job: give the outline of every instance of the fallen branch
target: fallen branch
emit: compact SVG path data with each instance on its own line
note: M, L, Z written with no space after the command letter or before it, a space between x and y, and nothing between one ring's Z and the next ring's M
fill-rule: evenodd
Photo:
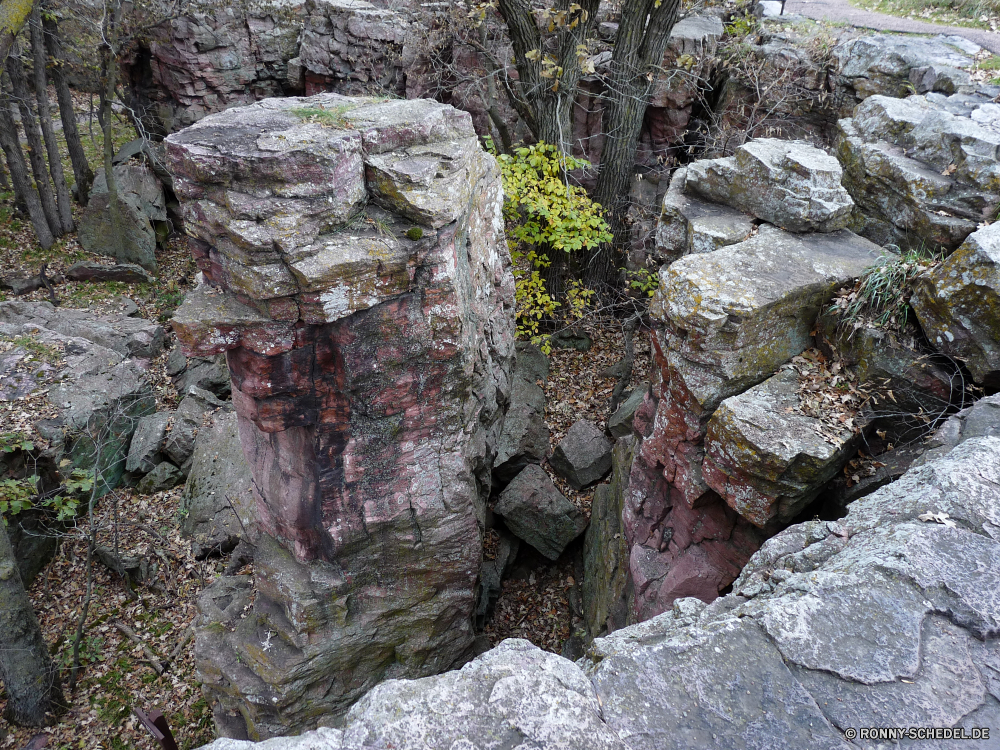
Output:
M120 621L115 620L113 624L116 628L137 645L141 648L146 658L150 665L158 675L163 675L165 668L159 659L138 635L129 627Z
M55 306L59 306L60 302L56 295L53 287L49 279L47 278L46 273L47 264L42 264L38 275L41 281L49 293L51 303Z
M178 642L167 659L167 665L171 666L179 656L187 644L191 641L194 636L194 630L193 626L188 626L184 635Z

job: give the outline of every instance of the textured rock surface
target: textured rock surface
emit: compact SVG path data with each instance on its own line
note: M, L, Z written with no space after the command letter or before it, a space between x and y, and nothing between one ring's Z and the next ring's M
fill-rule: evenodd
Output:
M1000 388L1000 224L992 224L971 234L960 248L936 267L926 272L916 281L911 303L926 335L934 347L948 355L964 362L977 382L991 389Z
M162 450L169 460L182 469L185 475L190 466L189 460L194 450L195 441L206 414L223 407L225 405L208 392L192 386L184 393L176 411L171 416L171 428L163 443Z
M818 433L819 420L796 411L800 401L798 394L799 378L794 370L786 369L741 394L724 400L708 422L702 471L705 482L744 518L762 528L775 520L786 524L815 498L822 488L843 466L856 450L860 436L849 429L842 429L835 438Z
M974 65L973 57L963 52L956 42L963 46L968 43L960 38L939 36L931 39L914 36L875 34L846 41L832 50L836 60L837 84L849 97L846 103L848 110L856 102L875 95L903 98L912 93L940 92L944 94L967 93L972 89L970 74L966 71Z
M860 274L878 258L879 248L845 230L827 234L792 235L764 224L753 238L708 254L689 255L660 270L660 287L650 309L661 326L653 333L654 362L660 377L647 410L656 412L651 420L641 410L635 424L647 424L631 474L623 524L630 549L630 573L635 591L634 616L641 621L666 610L676 597L696 596L708 601L731 583L763 539L759 532L727 506L702 478L703 440L709 419L724 399L734 396L765 380L783 363L809 346L816 316L835 290Z
M479 149L469 115L429 101L379 101L326 95L265 101L204 119L167 140L168 158L195 254L208 281L179 308L173 324L189 355L208 356L226 349L240 436L251 470L259 536L255 560L254 605L244 617L240 613L252 594L238 579L223 579L203 594L197 642L198 665L223 735L262 737L313 727L321 716L338 716L381 679L437 673L469 658L485 503L513 365L513 281L503 233L499 172L493 159ZM326 120L299 116L302 110L333 112ZM422 232L416 241L404 235L416 224Z
M0 305L0 337L14 341L26 337L58 353L56 365L42 364L44 368L60 370L57 383L48 390L47 398L55 415L36 422L36 429L51 445L42 454L42 459L56 467L57 472L95 469L100 480L96 491L102 495L119 484L124 473L129 446L139 420L155 410L154 393L146 378L145 360L162 351L163 328L149 321L116 315L101 316L82 310L55 308L48 303L4 302ZM33 378L26 379L14 374L14 368L30 354L22 346L15 346L0 357L0 398L12 400L32 392L38 387ZM67 458L71 464L60 466Z
M548 372L548 359L536 346L524 346L523 342L518 344L510 400L499 439L493 473L494 478L501 487L509 482L527 465L540 463L548 456L551 446L548 428L545 422L545 396L542 386L546 383Z
M636 442L634 437L626 437L616 442L613 453L613 469L610 483L599 485L595 491L589 523L584 540L584 576L582 590L584 616L589 637L598 637L622 628L627 624L630 613L629 547L622 529L622 518L629 475L633 461Z
M668 263L686 254L711 252L747 239L750 235L754 225L753 218L738 210L725 205L703 201L686 193L687 168L680 168L672 176L669 189L664 196L656 232L656 248L658 260Z
M950 96L932 94L899 99L878 95L868 97L857 107L852 118L838 122L837 155L844 167L844 184L866 217L862 233L881 244L891 242L902 247L956 248L981 222L993 220L1000 205L1000 165L997 161L997 148L1000 144L1000 107L984 94Z
M729 595L709 605L693 599L678 599L668 613L597 640L577 665L518 641L507 641L458 672L411 682L392 682L379 687L352 710L341 733L288 739L267 750L304 750L309 747L350 750L387 741L401 750L447 747L549 748L625 747L637 750L796 747L840 749L858 746L844 739L847 728L899 726L989 727L991 739L940 745L991 748L1000 711L996 674L1000 663L1000 600L994 583L1000 572L1000 437L970 438L946 455L856 503L840 522L813 521L793 526L769 540L752 559ZM512 705L534 708L531 722L496 709ZM946 513L953 525L920 519L926 513ZM211 750L244 750L220 740ZM511 679L500 691L494 674Z
M612 444L595 424L586 420L579 420L570 427L562 441L557 445L550 460L551 467L576 490L580 490L599 481L610 471Z
M567 545L582 533L587 523L586 518L555 486L548 474L539 465L531 464L521 471L500 495L493 511L503 517L506 525L511 532L550 559L555 560L560 556Z
M156 235L152 225L136 195L125 192L119 194L118 200L112 203L107 192L93 196L89 202L80 221L78 236L81 247L90 252L111 257L129 264L136 264L155 275L157 268L155 255Z
M982 437L1000 437L1000 394L982 398L971 406L950 417L935 433L926 444L926 451L913 464L918 466L941 457L966 440Z
M143 417L137 422L135 432L131 440L125 468L129 473L144 474L149 472L165 459L162 453L162 449L166 438L167 427L171 418L171 412L159 412Z
M197 557L228 552L253 529L253 508L252 475L242 449L238 432L236 414L230 410L220 410L215 413L198 433L194 446L190 470L182 497L180 530L183 536L192 540L192 550Z
M841 185L842 169L836 158L805 142L760 138L740 146L732 157L691 162L686 169L685 190L713 202L730 206L792 232L831 232L846 228L854 204L849 194Z
M172 488L184 481L184 475L178 467L168 461L163 461L158 464L140 480L137 486L138 491L143 494L151 494Z
M633 421L637 412L649 394L650 387L648 383L641 383L634 388L622 404L608 420L608 431L615 439L624 437L633 433Z

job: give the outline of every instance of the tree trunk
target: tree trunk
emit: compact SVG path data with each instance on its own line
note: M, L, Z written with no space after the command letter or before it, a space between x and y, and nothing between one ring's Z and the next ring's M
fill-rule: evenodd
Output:
M23 26L27 22L34 4L34 0L0 0L0 65L4 62L18 34Z
M607 282L616 267L622 248L628 244L629 230L626 221L629 204L629 191L639 137L653 80L662 62L679 7L679 0L642 0L623 4L621 21L616 37L603 117L603 128L606 136L594 198L603 207L614 238L614 248L602 248L591 260L589 272L593 280Z
M44 37L51 64L49 71L57 96L63 128L63 134L66 141L76 184L76 199L82 206L88 203L89 191L94 179L94 175L83 150L77 125L76 115L73 105L70 89L63 73L63 56L57 21L48 14L43 17Z
M54 240L37 194L31 184L18 137L16 126L10 111L10 100L0 91L0 146L4 152L15 193L26 208L35 230L40 245L45 249L51 248Z
M25 78L23 65L17 56L9 56L6 63L6 69L11 82L13 95L17 102L21 117L21 123L26 137L28 154L37 189L43 210L53 235L59 237L62 233L61 224L44 158L44 148L38 125L30 106L30 94Z
M544 38L536 21L533 5L529 0L498 0L498 10L504 19L512 43L519 79L517 92L507 91L512 97L512 104L525 119L536 139L555 145L565 154L572 151L571 115L578 85L583 73L580 53L594 25L599 4L598 0L580 0L577 10L570 10L571 4L566 0L556 0L551 11L566 13L565 21L549 26L549 38Z
M72 232L74 228L71 203L53 126L47 88L45 47L43 39L44 35L40 11L37 7L33 10L30 22L30 34L33 57L33 80L40 122L48 157L49 168L56 193L57 205L62 233Z
M6 530L0 523L0 672L8 697L5 718L15 724L27 726L43 726L50 723L66 707L60 685L59 672L53 663L42 635L29 598L23 586Z

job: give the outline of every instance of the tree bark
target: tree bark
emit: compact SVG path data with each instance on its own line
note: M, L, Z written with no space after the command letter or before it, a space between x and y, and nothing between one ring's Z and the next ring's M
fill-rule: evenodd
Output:
M679 0L641 0L634 3L624 3L614 48L603 116L603 128L606 136L594 198L605 210L605 217L615 238L614 249L604 248L592 259L590 274L598 281L608 281L607 274L616 268L615 255L627 243L629 232L626 220L629 205L629 190L642 123L653 81L662 62L679 9Z
M66 707L60 685L59 672L51 660L28 595L23 586L6 530L0 523L0 672L8 697L5 718L13 723L26 726L43 726L50 723Z
M40 10L35 6L30 21L30 34L33 57L33 80L40 123L47 152L50 173L56 193L57 205L62 233L72 232L74 228L71 203L53 126L47 88L46 65L46 57L43 37L44 33Z
M45 249L51 248L54 240L37 194L31 184L18 137L15 123L10 111L10 100L0 91L0 146L4 152L13 188L20 201L25 206L30 217L40 245Z
M4 62L20 30L28 20L35 0L0 0L0 65Z
M524 118L536 139L555 145L565 154L571 151L571 115L578 85L583 73L580 62L579 46L585 43L594 25L599 4L599 0L580 0L581 9L567 17L577 19L572 28L570 23L553 26L549 37L545 38L539 28L530 0L498 0L498 9L505 22L512 43L519 80L516 91L508 90L513 105ZM551 11L570 13L570 0L556 0ZM552 64L547 66L542 59L530 59L535 54L549 58ZM561 68L561 72L553 73L556 68Z
M6 62L6 69L12 86L13 96L17 102L21 117L21 123L26 136L28 155L42 207L53 236L60 236L62 232L61 224L44 158L44 148L38 124L30 107L30 94L25 78L23 64L17 56L9 56Z
M63 54L56 20L47 14L43 18L44 37L50 60L49 73L56 91L63 128L63 134L66 141L76 184L76 199L82 206L87 204L91 185L95 178L82 147L70 90L63 72Z

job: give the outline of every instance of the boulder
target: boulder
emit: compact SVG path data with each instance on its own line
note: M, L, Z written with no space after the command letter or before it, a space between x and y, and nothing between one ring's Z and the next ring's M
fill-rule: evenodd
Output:
M833 55L836 60L836 88L846 99L845 106L849 109L856 103L874 95L904 98L915 92L920 95L933 91L945 94L968 93L973 87L968 70L974 66L974 53L961 49L969 43L959 37L922 38L918 36L873 34L848 40L834 48Z
M788 368L741 394L724 400L710 419L707 427L702 475L706 483L743 517L762 529L775 521L786 525L817 496L827 482L839 472L856 451L861 435L852 429L822 430L820 420L800 411L799 376L794 369Z
M973 232L959 249L937 266L924 273L915 282L911 303L923 330L934 347L966 365L977 383L991 389L1000 388L1000 224L993 224Z
M832 232L846 228L854 203L841 184L842 170L836 158L805 142L760 138L740 146L732 157L691 162L686 171L685 190L715 203L726 205L793 232Z
M142 164L117 164L113 169L119 193L130 196L150 222L167 220L166 203L162 184L150 168ZM91 197L108 194L108 189L105 170L100 168L96 173L90 192Z
M584 572L582 589L583 609L588 635L592 638L602 636L626 626L630 614L629 569L629 548L622 527L622 516L636 442L635 437L625 437L616 442L613 452L613 469L610 483L598 485L593 498L589 523L584 540L583 560Z
M687 254L710 252L747 239L754 228L754 219L743 212L728 206L701 200L686 192L687 168L682 167L674 173L668 190L664 196L656 232L656 257L663 263L669 263Z
M159 412L142 418L137 422L136 429L131 441L125 468L127 472L145 474L151 471L165 459L162 453L167 433L167 428L173 416L171 412Z
M649 394L650 388L649 383L642 383L634 388L622 404L608 420L608 430L612 437L618 439L633 434L633 421L637 412Z
M168 461L163 461L157 465L138 482L137 489L140 494L153 494L165 490L170 489L184 481L184 475L178 467Z
M979 399L971 406L949 417L946 421L925 444L926 451L913 462L916 467L943 456L960 444L970 439L982 437L1000 437L1000 394Z
M990 727L991 738L961 744L989 746L1000 715L995 673L1000 660L1000 601L994 584L1000 568L1000 437L970 438L946 455L855 503L841 521L811 521L791 527L771 538L749 562L730 594L709 604L689 598L677 599L669 611L596 640L576 664L517 640L506 641L457 672L413 681L393 681L377 687L349 713L342 728L284 740L268 749L390 747L412 750L434 747L480 747L482 738L497 738L497 747L529 746L543 750L571 747L625 747L640 750L765 747L846 748L845 729L893 726L959 728L971 739L976 728ZM502 712L513 704L528 713ZM211 750L226 750L233 746L218 742Z
M172 413L169 434L163 442L163 453L186 474L190 466L189 461L194 450L195 441L207 413L225 407L224 403L208 392L193 386L192 385L184 395L176 411Z
M579 509L559 492L546 472L539 466L533 464L528 466L517 475L500 495L494 507L494 512L502 517L508 529L519 538L528 543L546 557L552 560L558 559L567 545L579 536L587 525L587 520Z
M241 538L246 538L253 526L253 510L252 475L240 442L236 415L231 409L221 409L210 416L196 437L190 469L181 502L180 515L180 533L192 542L192 552L199 558L212 554L226 554L233 550Z
M325 94L311 97L272 99L213 115L166 139L167 160L204 282L188 295L172 322L187 357L227 354L239 433L252 479L255 568L253 603L245 613L226 604L230 584L221 579L204 593L196 629L196 664L222 734L259 738L309 729L323 716L343 716L353 703L382 679L430 675L464 663L473 655L473 622L492 465L510 393L514 350L513 278L503 233L501 181L496 161L479 148L469 115L432 101L368 99ZM259 647L269 631L272 649Z
M130 193L120 193L113 203L108 193L91 196L78 226L78 239L81 247L90 252L111 257L123 262L138 265L154 275L158 271L155 254L156 244L156 234L137 197Z
M550 460L553 469L578 491L601 480L610 471L612 446L601 430L594 424L586 420L579 420L570 427L562 441L557 445Z
M540 463L548 456L551 446L548 427L545 421L545 395L541 386L548 378L548 359L536 347L524 348L519 344L517 350L510 401L497 447L497 454L494 462L493 475L499 487L505 486L527 465Z
M839 121L836 150L844 169L844 186L855 200L862 216L857 222L859 232L881 244L893 243L901 248L954 250L980 223L992 221L1000 205L1000 169L995 152L1000 143L1000 109L986 94L945 96L935 94L898 99L880 95L868 96L855 110L853 117Z

